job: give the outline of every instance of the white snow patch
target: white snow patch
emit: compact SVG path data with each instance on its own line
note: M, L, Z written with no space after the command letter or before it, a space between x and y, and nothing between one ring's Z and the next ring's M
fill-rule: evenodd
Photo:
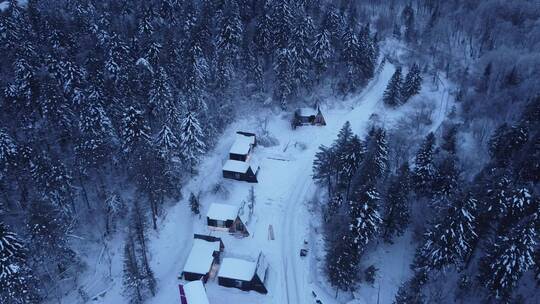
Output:
M224 204L216 203L212 203L209 208L207 215L208 218L218 220L224 221L231 220L235 220L238 214L238 212L239 208L236 206Z
M230 278L231 279L246 281L251 281L255 273L256 269L256 263L254 262L236 258L223 258L218 275L218 277Z
M196 280L198 281L193 281L185 284L183 287L187 300L188 304L209 304L208 298L203 284L202 281Z
M249 163L244 162L235 160L232 160L228 159L223 167L223 170L226 171L241 173L245 173L247 172L249 167L250 167Z
M200 274L205 274L209 272L214 259L213 254L220 251L220 241L213 242L209 242L201 239L194 239L193 247L189 255L184 268L184 272L188 272Z

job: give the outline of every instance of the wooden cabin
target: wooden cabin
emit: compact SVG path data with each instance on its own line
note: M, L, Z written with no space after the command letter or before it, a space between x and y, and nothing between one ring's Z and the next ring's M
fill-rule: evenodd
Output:
M232 160L242 161L244 162L248 160L250 154L256 145L257 144L256 139L256 135L253 133L238 131L236 134L236 138L229 152L229 159Z
M321 111L319 106L317 106L316 109L312 108L300 108L295 111L293 116L292 123L291 123L294 130L299 126L310 125L325 126L326 124L324 117Z
M203 282L199 280L195 280L187 283L183 285L179 284L180 298L180 304L209 304L209 302Z
M241 259L233 258L224 258L218 274L218 284L222 286L237 288L246 291L250 291L252 290L264 294L268 293L265 284L268 273L268 265L262 252L258 257L257 262L253 262Z
M248 216L248 212L244 210L244 206L239 208L235 206L216 203L210 205L207 215L207 224L210 229L226 231L234 234L238 234L244 236L250 236L247 228Z
M257 176L259 167L258 166L254 169L250 163L242 161L228 159L223 167L223 177L226 178L249 182L250 183L258 183Z
M220 238L210 236L195 234L194 236L193 245L184 267L182 274L183 278L188 281L202 280L205 283L215 270L214 266L220 264L220 254L224 249L224 245Z

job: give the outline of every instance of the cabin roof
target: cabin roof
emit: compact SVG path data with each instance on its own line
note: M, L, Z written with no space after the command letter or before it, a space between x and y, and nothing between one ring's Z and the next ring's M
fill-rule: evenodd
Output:
M249 153L251 146L255 144L255 136L249 136L242 134L237 133L235 141L232 146L229 153L234 154L246 155Z
M208 218L212 219L225 221L228 220L235 220L238 214L238 212L239 208L235 206L231 205L216 203L212 203L209 208L207 215Z
M318 114L318 110L313 108L305 107L303 108L301 108L297 109L298 114L301 116L314 116Z
M264 254L261 252L259 255L257 262L256 271L257 274L261 281L264 280L264 276L267 269L268 269L269 265Z
M221 277L227 278L244 281L251 281L254 276L256 269L256 264L257 263L241 259L233 258L224 258L221 264L218 276Z
M186 299L188 304L209 304L209 301L203 283L199 280L195 280L197 281L192 281L185 284L183 287Z
M200 274L205 274L209 272L211 266L214 259L213 254L220 251L220 241L210 242L200 239L194 239L193 246L185 264L184 268L184 272L188 272Z
M251 165L249 163L235 160L229 160L231 159L227 160L223 168L224 171L228 171L240 173L246 173Z

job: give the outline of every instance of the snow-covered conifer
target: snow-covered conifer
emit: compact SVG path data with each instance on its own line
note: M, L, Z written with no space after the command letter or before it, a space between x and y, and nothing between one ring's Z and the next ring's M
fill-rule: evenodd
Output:
M480 265L480 281L489 291L492 297L496 299L505 301L509 299L513 290L516 286L517 282L525 272L534 265L534 253L537 243L537 234L534 228L533 222L530 220L511 229L507 235L498 236L496 240L489 246L486 256L482 258Z
M358 191L349 202L349 214L351 222L349 228L351 235L353 241L358 250L363 251L365 246L372 240L378 231L382 221L378 211L377 212L380 196L374 186L368 185Z
M16 155L16 147L15 143L12 138L5 129L0 129L0 174L7 172L8 166ZM3 175L0 175L0 180L2 179L1 176Z
M414 184L417 191L422 194L431 195L432 191L432 184L436 175L433 159L433 155L435 147L435 136L431 131L426 137L416 155L413 179Z
M408 72L402 85L402 90L401 94L402 98L402 103L406 102L412 97L420 92L422 81L422 77L420 74L420 69L417 63L414 63Z
M442 222L434 225L425 235L425 241L420 249L418 254L422 256L422 260L426 262L425 266L429 269L441 269L451 265L459 265L467 259L476 243L477 236L477 201L471 195L467 195L462 198L456 200L444 215Z
M36 296L37 290L32 290L38 286L33 286L33 276L27 264L24 245L16 234L8 229L4 223L0 222L0 302L5 303L21 304L30 303L34 303L37 301Z
M123 116L122 121L122 129L121 131L123 142L122 148L124 153L129 153L134 151L138 148L143 148L140 146L146 146L149 142L149 128L146 123L141 111L138 110L133 107L129 107Z
M180 144L181 154L183 158L186 162L189 168L192 174L195 166L199 161L206 148L205 139L204 135L200 126L199 121L196 114L192 111L188 111L183 118L181 122L180 131Z
M403 100L402 99L402 80L401 67L397 67L388 84L383 94L383 100L385 104L392 107L396 107L402 104Z
M404 232L409 222L410 215L408 199L408 195L410 190L410 172L408 164L407 162L400 167L398 174L392 177L387 192L385 200L385 205L383 219L383 236L386 242L390 242L394 236L401 236Z
M199 214L200 212L199 207L200 209L200 204L198 199L192 191L190 194L189 201L191 210L193 214Z
M313 58L317 80L320 80L321 76L325 73L328 68L333 51L329 39L329 33L326 29L322 29L316 34L312 49Z

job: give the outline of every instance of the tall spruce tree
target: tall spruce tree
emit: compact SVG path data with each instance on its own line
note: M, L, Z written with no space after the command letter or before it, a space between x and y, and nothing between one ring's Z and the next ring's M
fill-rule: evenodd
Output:
M508 301L518 281L523 274L534 265L534 259L533 255L537 244L537 233L534 228L533 222L529 220L524 223L514 227L506 234L497 237L487 250L487 254L481 259L479 280L488 290L491 296L497 300Z
M436 174L433 160L433 156L435 147L435 136L431 131L426 137L416 155L415 160L415 164L413 178L413 182L416 190L419 194L426 195L431 195L433 191L432 187Z
M450 265L458 266L467 260L472 251L478 237L477 230L478 223L477 220L477 201L471 195L467 195L459 199L444 213L444 218L427 231L425 235L425 241L418 253L417 259L424 261L426 269L442 269Z
M397 67L388 84L383 94L383 102L387 105L392 107L396 107L402 104L403 100L402 95L402 80L401 67Z
M0 302L5 303L21 304L30 303L38 303L37 293L40 287L34 282L34 278L26 260L25 248L18 236L7 227L4 223L0 222Z
M373 185L367 185L357 191L353 197L349 200L349 211L350 223L349 228L353 242L358 250L361 252L365 250L365 246L373 239L379 230L382 221L378 211L380 196L379 194Z
M390 180L390 184L386 193L383 220L383 237L385 241L390 242L394 236L400 237L403 234L410 220L410 215L408 197L410 190L410 175L411 175L408 163L404 163L400 168L398 174L393 176Z
M418 64L414 63L409 70L402 85L402 90L401 94L403 103L407 102L409 99L420 92L422 82L422 78Z
M180 141L181 155L190 171L193 175L195 166L198 164L206 148L205 138L198 119L195 112L191 111L187 111L181 122L180 131Z

